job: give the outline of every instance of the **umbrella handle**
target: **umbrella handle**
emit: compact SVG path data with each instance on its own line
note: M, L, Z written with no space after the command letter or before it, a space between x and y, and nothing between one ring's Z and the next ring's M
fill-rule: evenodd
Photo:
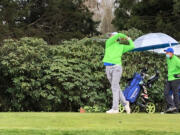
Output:
M169 41L169 47L172 47L171 43Z

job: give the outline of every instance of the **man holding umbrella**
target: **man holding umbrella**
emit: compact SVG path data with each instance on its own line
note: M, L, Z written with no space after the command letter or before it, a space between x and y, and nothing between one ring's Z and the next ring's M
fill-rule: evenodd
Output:
M134 48L134 44L132 40L128 37L125 35L121 33L113 32L112 34L111 32L111 37L106 41L105 50L105 55L103 60L104 64L106 67L106 74L111 86L113 97L112 109L111 109L105 113L107 113L111 114L115 113L119 113L119 99L125 108L126 111L129 115L130 111L129 102L127 101L126 100L123 93L120 88L120 85L119 85L122 74L122 62L121 58L123 54L133 49ZM117 40L119 40L117 39L124 40L124 39L128 40L129 44L129 45L120 44Z
M178 88L180 85L180 59L174 55L174 51L173 48L167 48L169 49L165 50L167 59L168 71L168 80L164 91L165 97L167 104L168 109L164 112L167 112L178 111L179 107L179 101ZM134 41L134 43L136 47L134 50L135 51L145 51L157 49L161 49L167 47L171 46L175 46L179 45L178 41L177 41L168 35L163 33L148 33L150 34L146 34L138 38ZM173 100L172 97L170 94L170 90L174 91L173 92L173 98L174 96ZM161 53L161 51L159 50L156 52Z
M167 107L168 107L166 111L164 112L174 112L174 111L178 112L179 106L179 95L180 79L180 59L176 56L174 54L174 49L172 48L167 48L169 49L165 50L167 59L168 73L168 80L165 87L165 93L164 91L166 101L167 103ZM173 92L173 99L169 93L170 90L174 91Z

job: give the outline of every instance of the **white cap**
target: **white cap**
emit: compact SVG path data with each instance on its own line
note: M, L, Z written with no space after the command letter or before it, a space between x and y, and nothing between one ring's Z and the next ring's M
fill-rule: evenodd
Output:
M118 32L115 32L111 33L111 35L115 35L119 33Z

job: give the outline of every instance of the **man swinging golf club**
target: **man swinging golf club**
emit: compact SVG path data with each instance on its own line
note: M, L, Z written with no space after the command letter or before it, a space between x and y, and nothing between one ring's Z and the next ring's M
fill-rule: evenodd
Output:
M165 50L167 59L168 73L168 80L165 87L165 93L164 91L166 101L167 103L167 107L168 107L166 111L165 111L166 113L171 112L178 112L179 106L179 94L180 78L180 60L176 55L175 57L173 48L167 48L169 49ZM174 91L173 92L173 99L169 93L170 90Z
M123 54L133 49L134 48L134 44L132 40L128 37L125 35L121 33L113 32L110 37L106 42L105 47L105 55L103 59L104 64L106 67L106 74L109 81L111 85L112 92L113 98L112 107L113 108L106 112L107 113L111 114L115 113L119 113L119 100L123 106L124 106L127 113L129 114L130 112L129 102L127 101L126 100L124 95L122 91L121 90L120 85L119 85L122 74L122 62L121 58ZM121 40L125 39L128 40L129 44L129 45L120 44L117 40L119 39Z

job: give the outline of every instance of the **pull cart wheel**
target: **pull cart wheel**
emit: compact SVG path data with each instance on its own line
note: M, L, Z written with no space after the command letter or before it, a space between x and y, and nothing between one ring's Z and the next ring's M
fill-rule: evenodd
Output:
M136 105L136 106L133 107L132 113L139 113L140 111L140 107Z
M146 104L146 112L149 113L155 113L156 109L155 104L151 102L150 102Z

